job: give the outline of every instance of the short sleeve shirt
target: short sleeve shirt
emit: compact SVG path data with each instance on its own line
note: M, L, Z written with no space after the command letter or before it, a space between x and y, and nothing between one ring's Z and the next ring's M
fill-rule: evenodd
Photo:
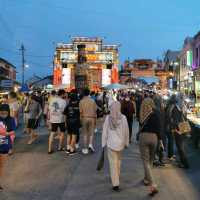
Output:
M66 101L63 99L59 97L57 97L53 98L50 102L49 106L50 122L53 123L64 123L65 121L64 115L64 111L66 106Z

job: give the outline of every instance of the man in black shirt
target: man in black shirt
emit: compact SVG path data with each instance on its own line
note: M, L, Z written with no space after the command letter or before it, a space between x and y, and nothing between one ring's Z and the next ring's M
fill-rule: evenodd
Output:
M68 131L67 140L67 149L66 153L70 155L72 155L76 153L75 149L76 139L79 134L80 122L80 118L79 103L78 98L76 93L71 93L70 98L69 104L67 106L64 112L64 113L66 116L66 122Z

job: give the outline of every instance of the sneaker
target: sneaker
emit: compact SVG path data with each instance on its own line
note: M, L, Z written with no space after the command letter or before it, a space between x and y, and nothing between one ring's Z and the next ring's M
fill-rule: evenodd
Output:
M58 148L58 151L65 151L65 150L64 146L63 148Z
M95 151L93 146L91 145L89 145L89 151L92 153L96 152Z
M176 161L176 157L174 156L173 156L169 158L169 161L174 162L172 161Z
M77 153L74 149L74 151L70 151L69 155L71 156L76 154Z
M142 180L144 181L142 181L145 186L149 186L150 184L150 182L148 180L144 179Z
M113 189L113 191L118 192L120 192L120 190L119 186L115 186L111 189Z
M65 151L66 154L70 154L70 149L68 149L66 150Z
M48 151L48 154L51 154L55 153L51 150L52 151Z
M79 143L75 144L75 148L78 149L79 149L79 144L77 144Z
M86 155L90 152L89 151L86 147L85 149L82 149L82 153L85 155Z

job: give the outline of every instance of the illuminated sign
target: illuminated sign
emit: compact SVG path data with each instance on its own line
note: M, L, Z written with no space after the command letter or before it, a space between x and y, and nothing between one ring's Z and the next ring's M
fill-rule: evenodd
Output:
M102 85L103 87L108 85L111 84L111 70L109 69L102 69Z
M86 46L85 50L88 51L98 51L98 45L94 44L86 44Z
M62 84L69 85L70 85L71 81L71 69L69 68L63 68L62 73Z
M111 53L101 53L101 55L100 53L98 57L100 61L110 61L111 60L112 62L113 58L113 54Z
M112 69L112 83L118 83L119 81L119 75L117 66L113 66L115 67Z
M189 51L187 51L187 66L192 66L193 56L193 54L191 50Z
M71 52L61 52L61 60L70 60L68 61L73 60L75 60L77 56L76 55L75 53Z
M97 54L87 54L86 57L87 61L97 61L98 59Z
M54 78L53 83L54 85L58 85L62 83L61 82L62 76L61 78L62 74L62 69L58 67L55 68L53 74L54 72Z

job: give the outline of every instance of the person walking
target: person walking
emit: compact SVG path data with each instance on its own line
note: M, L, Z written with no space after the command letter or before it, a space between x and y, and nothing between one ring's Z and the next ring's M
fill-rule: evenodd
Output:
M29 119L28 115L29 117L28 110L28 109L30 97L29 93L25 93L24 96L22 104L23 108L22 111L23 109L23 116L24 128L23 126L24 130L23 128L23 133L28 133L27 124L28 126L28 117Z
M30 138L27 144L29 144L29 145L33 143L38 137L38 135L35 131L38 127L38 120L40 117L42 113L42 109L40 105L37 101L37 97L34 95L33 94L29 100L26 110L27 110L28 122L27 127L28 133L30 136Z
M65 109L64 113L66 117L67 131L68 129L67 138L67 148L66 150L67 154L72 155L76 153L76 141L77 137L79 134L80 122L80 118L79 103L78 98L76 93L72 93L71 92L70 99L69 103Z
M55 134L59 131L59 142L58 151L61 151L63 147L64 137L65 131L66 129L65 124L65 120L64 111L66 107L66 102L63 98L65 95L65 91L63 90L59 90L58 92L58 96L53 96L50 101L49 106L49 111L51 127L51 132L49 138L48 154L52 154L53 152L52 147Z
M152 99L151 98L147 98L145 99L144 99L141 106L140 115L140 119L141 129L139 137L139 146L144 168L144 175L145 173L144 180L143 179L144 184L150 187L150 191L149 195L153 196L154 195L158 192L157 185L154 179L154 177L152 171L153 162L154 160L157 147L158 141L159 140L160 145L163 146L161 139L160 132L161 130L159 113L156 110L155 105Z
M129 130L129 143L131 143L132 135L133 123L133 119L135 112L135 110L134 105L129 96L127 95L124 99L121 104L121 108L122 114L126 116L128 122Z
M80 117L82 126L82 130L84 139L84 148L82 149L82 153L84 154L88 154L90 149L91 152L95 152L93 145L94 132L97 118L97 107L95 101L91 98L89 97L90 93L89 89L85 89L84 92L84 96L79 105L80 111Z
M128 123L126 117L121 112L121 106L120 102L116 101L114 101L110 106L109 111L110 109L110 113L106 118L103 126L102 141L102 146L103 148L107 147L107 151L110 168L110 174L114 191L120 191L120 179L121 163L122 155L121 155L124 148L129 146L129 130Z
M155 104L155 106L157 110L159 113L161 125L160 124L161 128L161 132L160 133L164 147L164 149L161 149L158 144L157 151L158 160L155 159L154 164L154 165L159 166L165 166L164 155L164 151L166 148L166 137L164 125L165 125L165 119L164 104L162 99L160 95L156 94L153 95L153 100Z
M184 121L185 116L184 115L183 110L181 109L183 105L177 103L180 103L177 98L173 98L173 101L171 105L171 111L169 116L170 122L169 126L171 131L171 134L173 134L175 138L176 145L180 159L180 163L179 166L180 168L184 168L186 169L190 168L189 162L187 157L186 148L186 135L181 133L179 129L179 123Z
M174 142L174 135L171 128L171 117L173 108L177 101L176 99L176 95L172 95L167 104L165 110L165 128L167 139L167 148L168 158L170 161L174 161L176 156L175 157Z
M14 92L10 92L9 94L9 98L8 100L10 109L10 113L11 117L13 117L15 119L16 127L18 127L19 119L19 113L20 105L17 99L17 94Z

